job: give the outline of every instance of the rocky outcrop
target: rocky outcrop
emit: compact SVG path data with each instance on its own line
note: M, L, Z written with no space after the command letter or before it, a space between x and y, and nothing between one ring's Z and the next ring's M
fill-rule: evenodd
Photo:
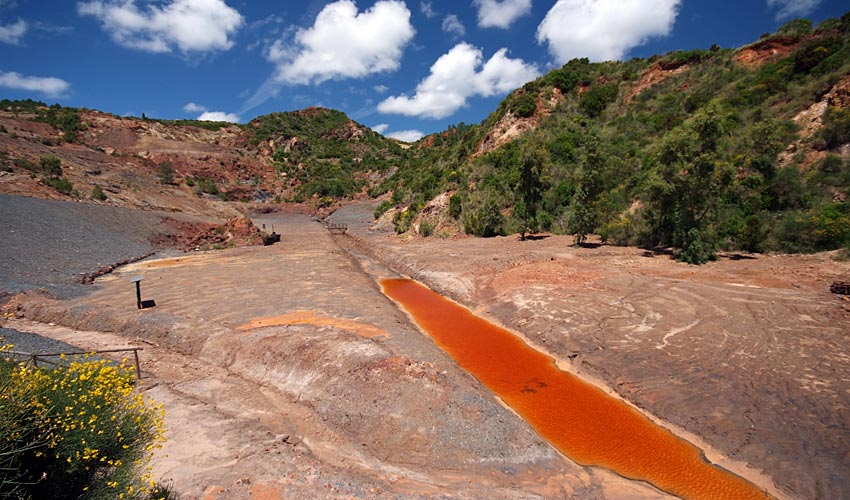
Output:
M560 88L554 87L550 99L544 99L540 96L537 97L537 106L534 114L528 117L518 117L512 111L507 111L502 117L490 130L479 143L473 157L477 156L491 150L496 149L537 128L541 120L550 114L557 104L564 98ZM520 93L525 91L519 89Z
M810 141L823 126L823 118L830 107L841 109L850 106L850 74L835 84L821 99L793 117L793 121L800 127L799 139L790 144L778 157L778 168L785 167L793 163L795 158L800 154L805 155L800 165L804 168L814 164L825 156L827 152L815 150L812 146Z
M800 45L800 40L794 37L772 37L767 39L759 41L748 46L741 48L733 58L735 62L743 66L754 68L759 67L766 63L788 55L794 51Z

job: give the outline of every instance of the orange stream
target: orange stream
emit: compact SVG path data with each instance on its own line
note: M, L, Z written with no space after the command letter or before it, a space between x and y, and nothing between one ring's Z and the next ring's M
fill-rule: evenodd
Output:
M685 499L711 499L724 500L773 498L744 479L705 461L699 449L652 422L635 409L571 374L558 369L551 358L533 349L510 332L474 315L466 309L413 281L401 279L382 280L384 293L402 305L441 348L531 424L542 436L573 460L583 465L606 467L628 478L646 481L662 490Z

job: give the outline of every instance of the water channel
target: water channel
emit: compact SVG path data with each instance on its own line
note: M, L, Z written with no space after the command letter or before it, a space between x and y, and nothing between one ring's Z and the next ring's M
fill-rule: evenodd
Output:
M685 499L726 500L773 498L748 481L707 461L700 449L654 423L634 408L573 375L557 368L552 358L532 348L515 335L473 314L465 308L414 281L405 279L384 279L382 283L384 293L403 307L423 330L463 368L496 394L535 428L538 433L571 459L582 465L605 467L625 477L647 482L666 492Z

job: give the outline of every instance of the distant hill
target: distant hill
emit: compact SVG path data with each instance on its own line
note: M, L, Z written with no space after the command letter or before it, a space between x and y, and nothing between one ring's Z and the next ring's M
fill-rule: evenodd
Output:
M224 202L307 202L318 208L364 193L371 185L398 167L404 153L400 144L348 119L342 112L318 108L261 116L246 125L217 122L120 117L97 111L63 107L30 100L22 101L2 100L0 106L0 192L47 198L61 198L147 209L160 209L203 214L229 214L235 210Z
M462 232L478 236L546 231L576 235L579 242L596 233L607 243L672 249L681 260L701 264L720 250L810 252L850 246L850 14L813 26L808 20L794 20L750 45L736 49L714 47L617 62L592 63L578 58L513 92L479 125L460 124L409 145L388 139L336 111L319 108L265 115L245 125L119 117L97 111L49 106L37 101L0 101L0 193L55 198L74 198L86 202L204 214L230 214L236 210L229 202L269 203L302 201L324 211L356 197L384 197L374 216L400 233L445 236Z
M382 183L372 193L393 192L392 201L382 205L376 215L392 219L397 231L445 234L459 230L479 236L525 232L525 228L578 235L599 234L609 243L674 248L678 257L689 262L705 262L718 250L809 252L850 246L850 14L814 26L807 20L795 20L750 45L738 49L710 48L618 62L592 63L578 58L511 93L481 125L460 125L422 139L410 151L409 159L396 174Z

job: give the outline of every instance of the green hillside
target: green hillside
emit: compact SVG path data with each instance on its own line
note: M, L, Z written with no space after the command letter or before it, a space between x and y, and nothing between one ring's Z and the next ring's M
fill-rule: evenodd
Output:
M375 179L384 176L401 162L403 150L397 142L385 138L376 132L351 120L342 112L321 108L310 108L300 111L275 113L259 117L246 125L253 147L270 147L277 171L285 181L295 185L295 191L291 201L301 201L316 196L325 203L330 203L333 199L350 197L372 184Z
M713 257L715 250L811 252L850 246L850 164L846 145L850 139L850 14L813 26L807 20L796 20L742 49L711 48L619 62L592 63L576 59L512 93L481 125L461 125L423 139L406 152L402 169L373 189L372 195L392 191L392 200L375 213L397 206L396 231L406 232L428 201L444 191L452 194L444 220L454 220L467 233L484 236L542 230L577 235L581 242L587 234L599 234L608 243L674 249L680 259L699 264ZM794 117L811 107L811 111L795 121Z

